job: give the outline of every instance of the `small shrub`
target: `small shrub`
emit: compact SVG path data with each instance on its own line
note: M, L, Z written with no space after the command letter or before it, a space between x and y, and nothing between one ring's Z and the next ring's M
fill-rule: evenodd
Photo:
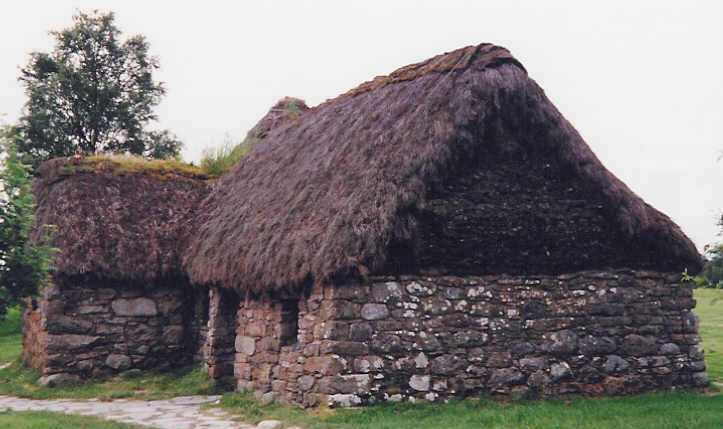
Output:
M206 149L203 153L203 157L200 163L200 167L202 171L210 176L220 176L227 172L237 164L248 152L252 146L256 143L257 139L248 136L242 143L235 145L228 141L216 148Z

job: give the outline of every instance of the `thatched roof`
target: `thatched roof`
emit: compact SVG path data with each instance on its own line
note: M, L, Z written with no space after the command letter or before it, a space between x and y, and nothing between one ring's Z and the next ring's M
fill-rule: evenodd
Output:
M247 137L252 139L261 140L265 139L271 130L278 128L287 123L292 122L298 118L303 113L309 109L309 108L303 100L292 97L285 97L276 103L258 123L248 132Z
M645 203L602 165L572 126L564 119L520 64L503 48L485 44L461 49L401 69L385 77L379 77L343 95L302 113L298 118L268 131L264 144L255 146L228 175L221 178L198 212L196 230L184 255L184 264L193 281L255 291L296 286L310 280L320 281L331 277L381 271L388 256L390 243L401 238L408 240L418 234L412 214L424 204L429 184L454 174L456 165L485 145L506 143L486 140L488 130L512 126L532 137L520 143L554 155L601 195L622 234L649 249L645 260L630 260L631 269L638 265L667 271L700 268L700 258L693 244L669 218Z
M40 168L34 189L37 200L36 224L53 226L52 243L58 250L53 265L57 275L90 275L112 279L145 281L180 275L179 250L194 209L207 193L206 177L191 168L169 161L144 162L131 159L115 158L87 158L83 159L61 158L45 162ZM38 239L41 229L35 229L33 238Z

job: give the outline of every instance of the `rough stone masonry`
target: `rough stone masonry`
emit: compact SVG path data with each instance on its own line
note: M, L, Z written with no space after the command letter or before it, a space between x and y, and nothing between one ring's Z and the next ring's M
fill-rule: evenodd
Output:
M206 309L195 309L204 300L194 299L187 288L165 286L153 287L107 282L72 282L65 280L46 288L36 308L29 307L25 313L23 358L26 365L39 369L42 374L41 383L51 385L77 381L91 377L102 377L132 369L170 369L190 363L204 341L204 317L194 317L195 313L205 313Z
M259 397L312 406L325 402L332 406L350 406L384 401L421 400L436 401L449 398L485 394L519 397L544 397L568 394L601 395L631 394L656 389L703 386L708 384L699 340L691 286L680 282L680 274L622 270L618 271L589 271L555 276L373 277L368 283L318 287L299 302L299 334L295 344L283 345L278 336L284 325L280 302L271 300L242 301L238 314L235 369L240 389L255 391Z

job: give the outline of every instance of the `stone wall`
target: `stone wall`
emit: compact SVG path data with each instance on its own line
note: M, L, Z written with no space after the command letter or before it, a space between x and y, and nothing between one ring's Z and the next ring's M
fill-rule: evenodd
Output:
M206 341L204 345L205 362L210 378L217 379L233 376L236 317L239 299L235 291L216 288L212 288L209 292L208 320Z
M273 297L266 296L242 301L238 309L235 347L236 353L234 369L239 391L254 391L262 401L276 400L285 403L295 403L310 406L319 405L320 398L316 374L328 375L337 373L340 369L334 366L334 360L323 356L331 351L324 349L323 330L328 316L324 305L332 302L324 299L323 288L317 287L302 297L281 297L277 294Z
M266 298L242 303L238 315L235 370L241 389L253 390L266 399L276 399L310 406L326 402L333 406L349 406L388 400L439 400L452 397L498 394L519 397L544 397L568 394L601 395L631 394L649 390L706 385L707 381L698 335L691 288L679 282L680 275L649 272L619 271L611 272L584 272L557 276L413 277L391 278L378 277L363 285L355 284L318 288L299 300L298 340L292 345L281 345L279 333L283 328L283 302Z
M64 380L103 377L134 368L143 369L166 369L190 363L200 341L199 324L192 322L199 316L194 314L194 293L181 281L177 284L154 285L149 287L102 281L64 279L45 289L39 303L39 311L25 313L24 359L26 364L40 370L45 380L59 378L61 373ZM37 348L30 344L40 344Z

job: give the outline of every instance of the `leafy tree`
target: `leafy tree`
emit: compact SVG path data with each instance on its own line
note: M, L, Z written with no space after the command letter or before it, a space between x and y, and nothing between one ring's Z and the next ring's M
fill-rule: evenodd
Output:
M19 303L22 298L35 294L47 278L53 251L50 247L43 244L35 244L30 241L30 233L33 226L35 205L31 187L30 168L20 161L13 141L12 128L1 129L0 137L4 157L0 179L0 319L4 316L8 307Z
M32 52L28 63L21 71L20 80L24 86L28 99L18 127L20 134L17 144L18 151L35 164L48 158L100 152L128 153L156 157L173 157L178 155L182 143L165 132L147 132L144 127L151 121L156 119L153 110L165 92L162 84L153 80L153 73L159 66L158 60L148 54L148 44L143 36L137 35L121 41L121 31L115 26L113 13L95 12L88 14L80 12L73 17L73 25L66 29L49 33L55 40L55 46L51 53Z
M161 131L150 131L146 133L145 147L143 155L148 158L165 159L174 159L179 158L180 154L179 151L182 146L182 142L173 134L165 129Z
M723 243L716 243L714 244L706 245L704 250L705 250L706 261L702 271L697 277L699 286L717 288L723 288ZM718 224L723 228L723 214ZM723 236L723 231L719 234Z
M707 260L703 269L699 276L704 280L704 287L723 287L723 245L718 245L707 250L707 255L709 259Z

